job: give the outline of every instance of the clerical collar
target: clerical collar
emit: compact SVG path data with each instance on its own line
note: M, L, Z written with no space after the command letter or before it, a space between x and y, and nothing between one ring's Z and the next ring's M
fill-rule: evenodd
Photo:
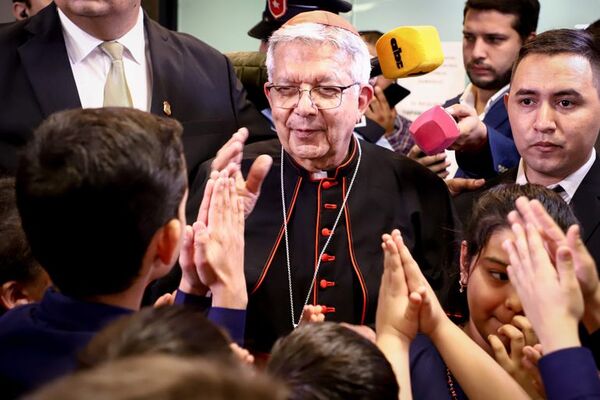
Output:
M559 185L565 190L559 193L566 203L570 203L579 186L591 168L596 158L596 152L593 147L591 153L588 159L579 169L556 184L547 186L550 190ZM526 177L523 158L521 158L517 171L516 183L521 185L529 183Z
M358 156L356 141L358 140L353 136L351 141L349 154L345 160L337 167L333 169L324 171L310 172L301 167L286 151L285 156L286 167L291 166L298 175L311 180L319 180L327 178L332 179L336 179L340 176L346 176L353 173L357 160L357 154Z

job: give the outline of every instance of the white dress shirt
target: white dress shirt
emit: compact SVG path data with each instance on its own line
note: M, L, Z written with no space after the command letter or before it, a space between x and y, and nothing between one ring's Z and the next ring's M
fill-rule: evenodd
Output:
M484 119L486 114L493 105L498 101L502 101L504 94L508 92L509 88L508 84L502 88L495 93L488 101L483 111L479 116L480 120ZM465 89L465 90L459 99L459 103L468 105L475 108L475 90L473 84L469 83Z
M596 158L596 151L592 147L592 151L588 159L579 169L556 184L547 186L550 190L559 185L565 190L559 193L566 203L570 203L583 179L591 168ZM517 173L516 183L522 185L528 183L523 160L521 157L518 168Z
M62 27L67 52L77 88L82 108L95 108L103 106L104 94L104 87L111 64L109 56L98 47L103 41L92 36L73 23L59 8L58 12ZM150 111L151 100L152 78L149 53L145 36L143 10L140 8L136 23L132 29L124 35L116 40L124 46L123 60L126 79L134 107L144 111Z

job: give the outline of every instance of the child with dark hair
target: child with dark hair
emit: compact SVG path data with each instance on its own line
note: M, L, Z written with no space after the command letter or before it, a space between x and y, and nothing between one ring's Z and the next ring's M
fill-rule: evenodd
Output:
M468 305L467 319L462 329L478 346L491 356L534 398L542 397L540 382L534 383L535 372L528 363L523 364L524 347L536 345L538 341L530 322L523 314L523 309L517 293L508 280L507 269L509 257L503 246L504 241L514 239L507 216L515 209L515 201L522 196L532 199L536 199L544 205L563 231L577 222L570 208L557 193L538 185L520 185L512 184L496 186L484 194L475 205L472 217L461 246L460 267L460 277L461 291L465 291ZM429 338L419 335L411 345L411 375L414 398L464 398L463 390L470 397L466 386L473 383L459 375L449 362L445 353L447 345L441 344L439 336L428 334ZM504 390L500 390L499 397L508 397Z
M114 360L137 355L148 354L167 354L185 357L199 357L216 359L221 362L236 365L238 363L230 346L231 339L220 329L194 308L180 305L171 305L160 307L147 307L131 315L122 317L107 326L97 334L79 354L78 359L81 368L90 368Z
M183 274L177 298L182 303L196 302L210 289L213 295L208 317L229 328L232 337L243 337L243 332L234 332L244 322L246 296L243 269L243 228L243 209L231 180L223 176L214 178L202 204L196 227L186 226L184 209L187 196L187 177L181 136L182 128L178 121L159 117L131 108L72 109L54 114L39 127L21 157L16 180L17 202L23 226L33 254L48 273L55 287L46 292L40 303L17 308L0 317L0 378L4 397L17 396L74 369L76 365L76 355L100 329L113 320L139 310L146 285L170 271L181 252Z
M324 322L303 324L288 335L278 340L274 346L267 367L268 372L282 381L288 386L289 392L288 400L337 400L365 400L370 399L397 400L399 389L392 367L384 355L374 343L352 330L337 323Z
M15 190L15 181L13 177L0 178L0 239L0 288L0 315L16 306L30 303L34 301L39 301L50 282L47 274L34 258L21 225L20 217L17 210Z
M189 400L228 400L233 399L256 400L286 400L286 390L282 385L260 373L252 373L215 360L199 358L185 358L163 354L146 354L116 360L67 376L52 383L25 398L29 400L76 400L85 399L108 400L164 400L168 399Z

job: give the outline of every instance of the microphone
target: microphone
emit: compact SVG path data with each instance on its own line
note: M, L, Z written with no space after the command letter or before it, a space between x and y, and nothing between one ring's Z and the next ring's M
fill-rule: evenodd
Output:
M453 117L440 106L438 105L426 111L416 118L409 128L409 131L415 142L427 155L433 155L442 152L456 141L460 134L457 123Z
M394 79L411 76L416 76L425 74L434 70L443 63L444 57L438 33L435 27L431 26L406 26L396 28L384 34L376 43L377 56L383 76L389 79Z

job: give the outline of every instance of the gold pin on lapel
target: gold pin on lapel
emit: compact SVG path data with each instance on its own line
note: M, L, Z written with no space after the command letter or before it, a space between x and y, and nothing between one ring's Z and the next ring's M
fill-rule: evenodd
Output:
M169 102L167 101L163 101L163 111L166 116L171 116L172 112L171 111L171 106Z

